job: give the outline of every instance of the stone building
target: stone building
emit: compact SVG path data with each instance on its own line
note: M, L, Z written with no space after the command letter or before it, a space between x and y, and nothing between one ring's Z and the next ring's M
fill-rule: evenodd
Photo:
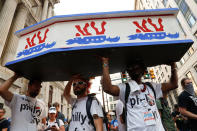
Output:
M58 0L0 0L0 85L6 80L13 75L13 72L3 66L7 63L7 62L11 60L15 57L16 51L18 44L18 38L14 33L18 30L19 30L36 23L47 18L54 16L54 5L60 1ZM44 82L42 86L43 86L40 94L38 98L42 99L46 104L48 106L55 102L57 102L61 103L61 110L66 117L70 119L71 110L70 108L63 97L63 91L65 86L63 82ZM10 90L15 93L24 94L26 93L28 80L24 78L20 78L13 84ZM10 117L11 114L9 108L5 107L7 111L6 116L6 117ZM3 104L4 102L2 98L0 98L0 103Z

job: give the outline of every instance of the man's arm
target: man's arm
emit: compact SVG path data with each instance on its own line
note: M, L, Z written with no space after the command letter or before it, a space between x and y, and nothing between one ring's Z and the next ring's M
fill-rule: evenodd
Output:
M46 119L48 118L42 118L41 121L41 123L45 125L45 124L47 120Z
M66 99L69 104L70 102L71 96L70 91L71 93L71 88L73 80L72 77L71 79L67 84L64 90L64 96Z
M177 73L176 66L175 62L174 62L170 64L171 66L171 75L170 82L166 83L162 83L162 91L164 96L171 90L178 88L178 78Z
M103 119L101 118L96 114L94 116L93 114L94 123L96 130L97 131L103 131Z
M102 57L103 69L103 74L101 83L104 91L109 94L115 96L119 96L119 94L120 90L118 86L114 85L111 84L111 81L109 73L109 65L108 58L106 58Z
M197 115L193 113L192 114L189 110L188 112L187 109L183 107L179 107L179 110L181 114L185 116L193 119L197 119Z
M58 131L65 131L65 128L63 124L61 127L60 125L60 130Z
M80 74L76 74L78 75L73 75L70 80L67 84L64 90L64 94L63 94L66 99L68 103L70 103L71 97L71 93L70 95L72 84L74 79L76 79L80 77Z
M9 89L14 82L19 76L20 75L15 74L14 75L3 83L0 87L0 96L4 99L9 102L11 102L11 101L13 97L13 93L9 91Z
M4 128L4 129L1 130L3 131L7 131L8 128Z

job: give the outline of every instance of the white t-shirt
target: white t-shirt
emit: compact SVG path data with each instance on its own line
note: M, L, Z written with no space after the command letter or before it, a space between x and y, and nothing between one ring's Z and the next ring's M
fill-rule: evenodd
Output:
M163 124L162 126L161 120L156 104L154 94L151 88L147 86L146 90L143 92L140 90L144 88L144 85L142 84L138 85L135 81L131 80L129 83L131 91L128 99L127 106L127 130L130 131L164 131ZM120 89L119 99L124 103L125 103L125 96L126 84L122 83L119 85L118 85ZM161 84L151 83L152 84L156 94L156 98L159 98L163 96L161 88Z
M86 106L86 102L88 98L89 97L85 97L78 99L73 99L72 97L71 103L73 107L74 105L72 112L72 116L71 121L69 127L69 131L94 131L94 127L93 127L90 122L89 124L89 119L87 115ZM93 100L92 103L90 110L91 115L97 114L98 116L102 118L103 117L103 113L101 105L95 100Z
M11 111L11 131L35 131L37 130L37 126L36 121L37 123L41 122L41 119L47 117L47 112L46 107L43 101L39 100L40 99L33 98L23 95L14 94L12 99L11 102L6 101L6 105L10 107Z
M48 123L47 127L51 127L55 125L58 130L59 130L61 126L64 126L64 124L62 120L60 118L59 121L59 127L57 121L55 120L52 122L51 123L49 119L48 122ZM52 130L47 130L50 131Z
M125 131L126 128L124 123L123 125L120 121L120 114L121 116L123 112L123 108L124 106L122 102L123 101L118 100L117 104L116 105L116 112L118 123L118 130L121 131ZM123 115L124 115L124 114L123 113Z

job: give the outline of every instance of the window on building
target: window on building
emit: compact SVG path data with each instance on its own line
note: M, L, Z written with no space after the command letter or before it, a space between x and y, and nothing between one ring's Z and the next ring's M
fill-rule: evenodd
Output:
M188 51L188 54L189 56L193 54L194 53L194 49L193 46L191 46Z
M161 81L161 78L159 76L158 80L160 84Z
M116 109L116 104L114 104L114 109Z
M182 0L179 7L181 11L183 14L184 16L186 14L189 8L185 1L186 0Z
M184 16L186 20L190 27L191 27L195 24L196 20L196 18L192 13L187 4L185 1L186 0L178 0L174 1L176 2L180 10Z
M180 63L182 66L185 62L184 58L182 57L180 61Z
M168 0L163 0L163 5L166 7Z
M157 75L159 75L158 69L156 72Z
M159 69L160 71L162 69L160 64Z
M109 97L109 101L112 102L112 97Z
M159 4L160 3L156 2L156 8L159 8Z
M191 27L196 23L196 19L192 13L190 12L189 16L187 17L187 21L190 27Z
M197 38L197 32L195 32L194 36Z
M164 77L164 73L162 71L161 75L162 79Z
M166 66L165 69L167 73L168 71L167 67Z
M191 79L195 90L197 90L197 87L196 82L195 82L191 72L189 71L186 75L187 77Z
M113 110L113 104L110 104L110 109Z
M197 74L197 63L194 67L194 68Z
M175 0L176 3L179 4L181 0Z

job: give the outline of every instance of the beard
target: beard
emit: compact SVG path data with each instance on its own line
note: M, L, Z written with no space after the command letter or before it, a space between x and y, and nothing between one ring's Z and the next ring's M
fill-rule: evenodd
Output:
M30 97L35 98L38 94L38 92L31 92L29 93Z
M84 94L86 90L86 88L83 88L79 90L74 90L74 94L78 96Z

